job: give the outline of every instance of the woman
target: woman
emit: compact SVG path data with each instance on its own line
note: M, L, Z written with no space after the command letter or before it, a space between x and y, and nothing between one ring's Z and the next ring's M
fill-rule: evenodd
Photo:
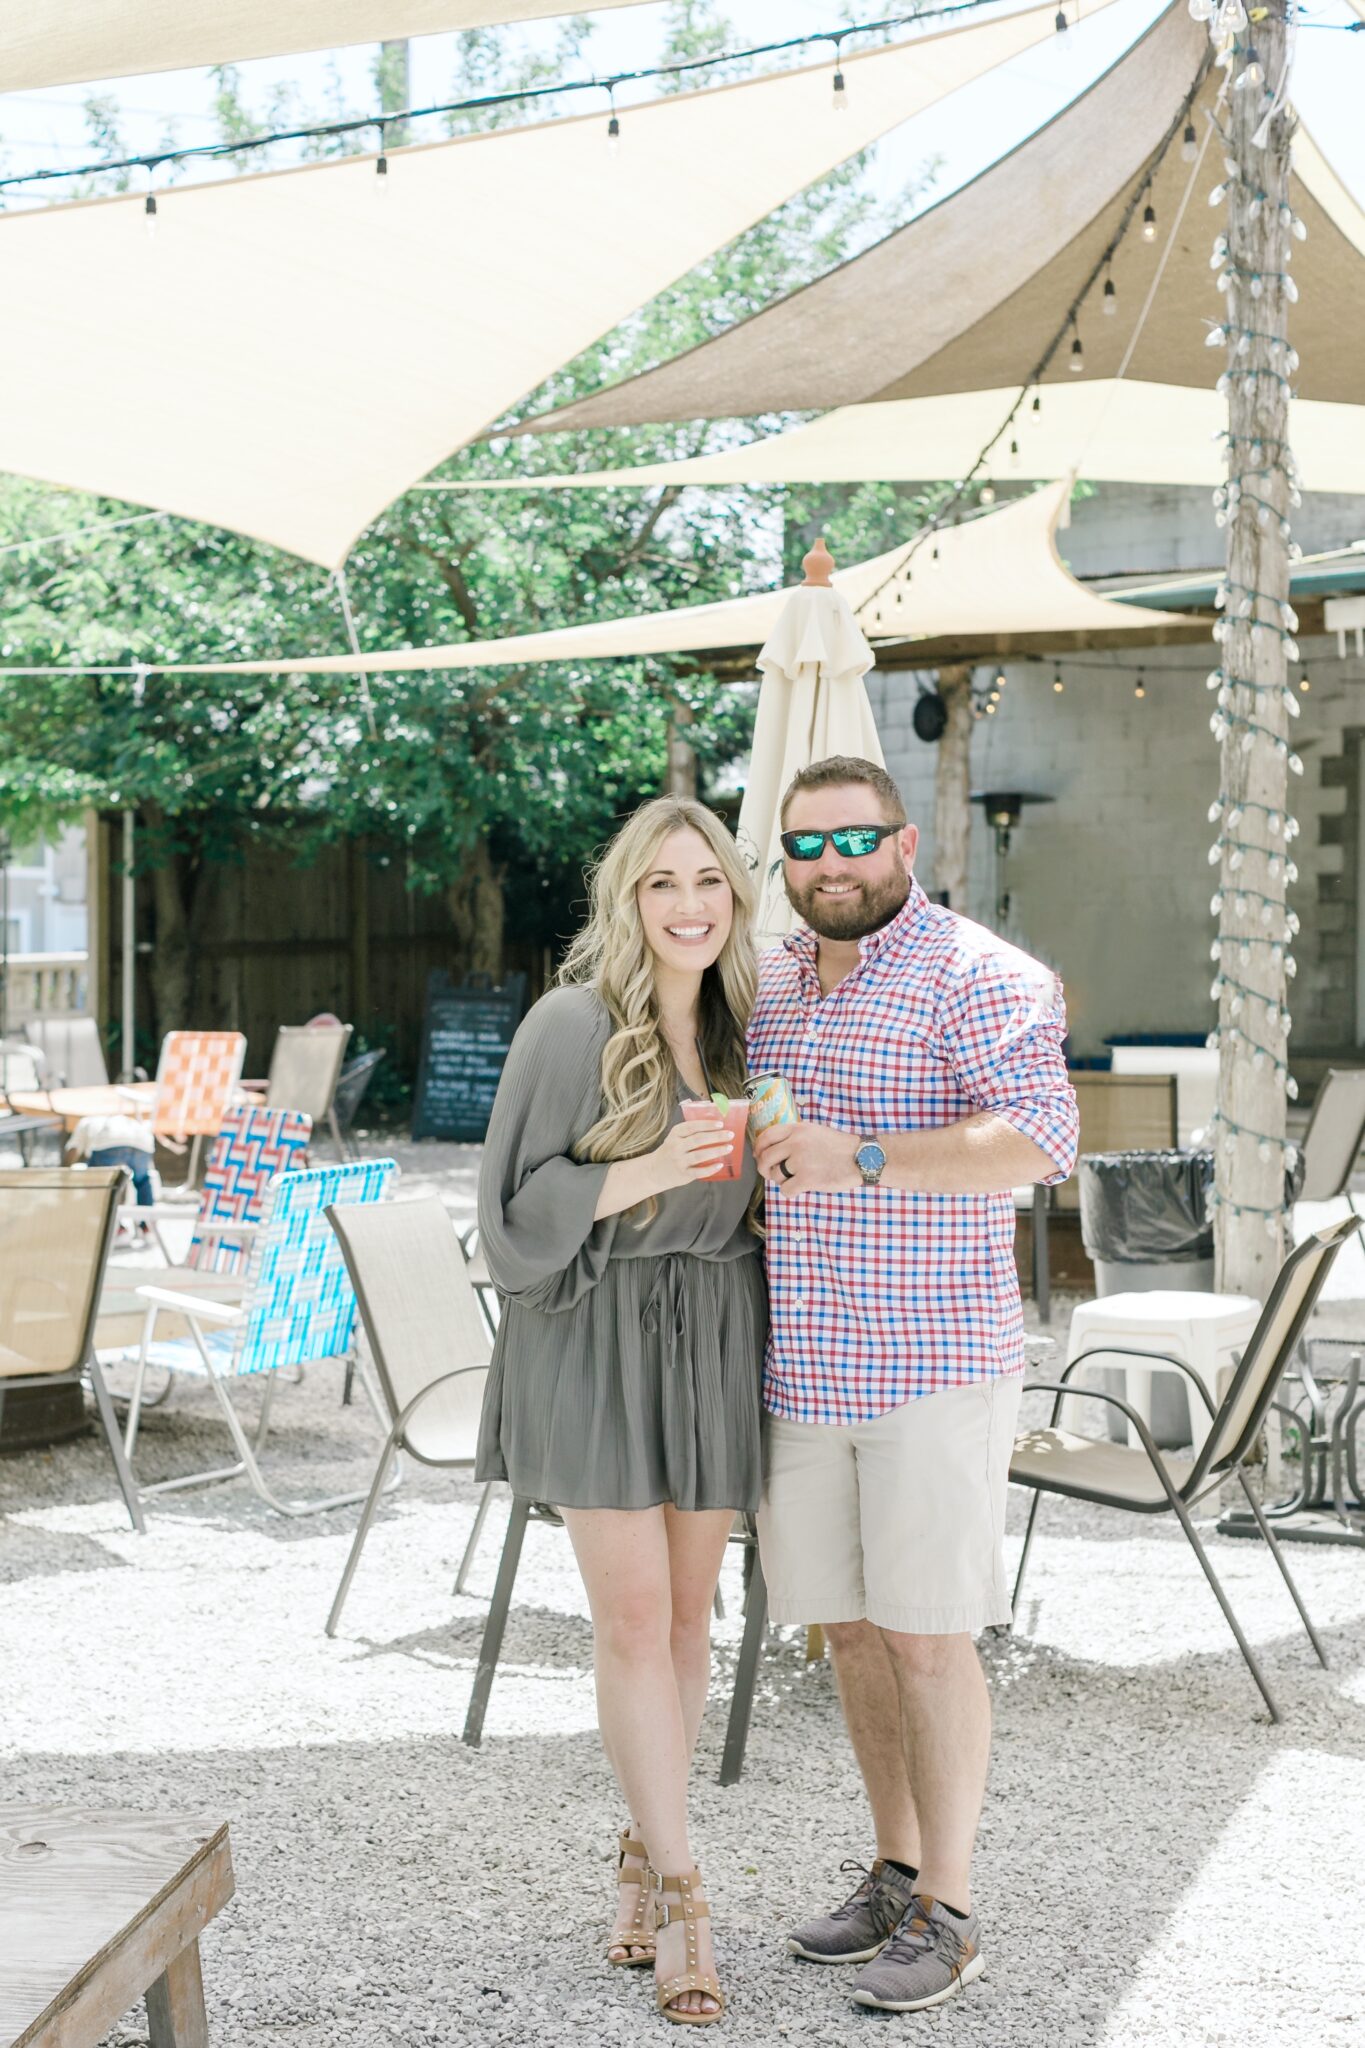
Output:
M482 1247L504 1305L484 1404L477 1477L508 1479L517 1495L553 1503L563 1513L586 1586L593 1620L598 1717L604 1746L633 1822L620 1837L618 1915L607 1953L614 1965L655 1964L656 2005L669 2021L707 2025L723 2015L705 1904L688 1839L687 1776L709 1683L709 1612L735 1510L756 1508L760 1489L760 1378L767 1305L752 1214L756 1170L746 1149L737 1178L714 1181L736 1142L717 1116L684 1121L681 1098L742 1093L745 1027L756 983L749 877L724 826L698 803L660 798L643 806L618 834L592 877L590 914L553 990L534 1006L513 1042L490 1123L479 1188Z

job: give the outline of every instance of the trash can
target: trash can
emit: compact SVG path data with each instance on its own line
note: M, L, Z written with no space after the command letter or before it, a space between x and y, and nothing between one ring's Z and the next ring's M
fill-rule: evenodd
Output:
M1083 1155L1078 1166L1081 1224L1084 1249L1094 1264L1097 1296L1161 1290L1212 1291L1214 1284L1213 1224L1206 1197L1215 1173L1212 1152L1165 1150ZM1156 1443L1164 1449L1190 1443L1188 1391L1174 1371L1154 1376L1151 1393L1151 1428ZM1106 1410L1106 1433L1112 1441L1126 1441L1126 1425L1118 1410ZM1123 1395L1123 1372L1107 1367L1097 1376L1104 1391Z
M1083 1245L1095 1268L1097 1295L1161 1289L1211 1290L1214 1283L1213 1226L1206 1199L1215 1168L1212 1152L1169 1150L1087 1154L1077 1166Z

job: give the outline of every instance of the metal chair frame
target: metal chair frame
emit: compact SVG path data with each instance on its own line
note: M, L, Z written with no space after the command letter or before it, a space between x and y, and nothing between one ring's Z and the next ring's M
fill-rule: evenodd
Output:
M135 1532L145 1533L146 1527L133 1474L126 1459L109 1391L93 1347L93 1335L97 1316L102 1278L113 1245L125 1171L112 1168L102 1229L95 1252L99 1277L91 1290L80 1361L65 1371L0 1376L0 1409L8 1392L25 1388L43 1388L89 1380L98 1417L109 1448L123 1501Z
M1168 1354L1110 1345L1089 1348L1067 1364L1059 1381L1029 1381L1024 1391L1051 1391L1055 1397L1049 1428L1057 1428L1064 1398L1100 1400L1124 1415L1138 1438L1143 1452L1165 1495L1144 1503L1078 1482L1011 1473L1012 1482L1034 1490L1011 1603L1017 1607L1044 1491L1140 1514L1174 1513L1219 1604L1273 1722L1281 1722L1283 1715L1195 1528L1190 1511L1231 1476L1237 1477L1258 1530L1269 1548L1322 1666L1329 1661L1270 1525L1248 1481L1245 1462L1270 1409L1285 1366L1294 1353L1330 1267L1344 1240L1362 1225L1353 1215L1308 1239L1284 1260L1258 1324L1221 1400L1215 1405L1202 1381L1184 1361ZM1106 1391L1072 1385L1072 1376L1090 1359L1124 1356L1159 1361L1186 1376L1211 1416L1209 1433L1186 1478L1175 1483L1145 1422L1125 1400ZM1321 1263L1267 1366L1262 1364L1261 1349L1296 1268L1310 1257ZM1219 1451L1219 1423L1233 1410L1253 1373L1263 1373L1263 1384L1227 1450Z

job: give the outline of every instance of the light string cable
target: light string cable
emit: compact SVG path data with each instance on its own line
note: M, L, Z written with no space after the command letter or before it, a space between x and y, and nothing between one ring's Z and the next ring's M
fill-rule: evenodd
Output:
M95 522L77 529L68 529L57 533L0 543L0 555L41 548L147 522L163 520L172 516L168 511L154 510Z
M615 119L614 91L624 85L666 79L719 66L821 45L833 47L837 67L842 44L854 37L888 33L937 20L948 20L995 5L997 0L944 0L944 4L926 7L756 45L606 75L564 79L552 84L480 94L427 105L269 131L236 140L169 148L68 168L44 168L0 177L0 190L135 168L154 173L164 165L248 154L286 142L312 140L373 131L379 138L382 155L384 132L425 118L539 102L569 94L606 93ZM835 97L846 97L842 84Z
M908 576L912 558L925 543L936 539L963 506L971 488L986 468L991 455L1022 411L1030 391L1036 388L1075 323L1085 300L1101 276L1105 274L1155 180L1168 151L1180 135L1214 58L1206 52L1147 168L1132 193L1112 237L1101 252L1073 298L1046 349L1034 365L998 429L982 447L968 472L906 547L906 551L879 586L870 593L860 610L865 611L902 575Z

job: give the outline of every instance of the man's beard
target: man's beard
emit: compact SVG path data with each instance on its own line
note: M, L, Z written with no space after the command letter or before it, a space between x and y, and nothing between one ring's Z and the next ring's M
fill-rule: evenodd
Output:
M786 893L793 908L820 937L838 941L855 941L886 926L904 906L909 894L909 875L902 862L898 862L896 871L875 891L859 881L847 895L831 898L820 895L818 879L803 890L794 889L789 878L785 880Z

